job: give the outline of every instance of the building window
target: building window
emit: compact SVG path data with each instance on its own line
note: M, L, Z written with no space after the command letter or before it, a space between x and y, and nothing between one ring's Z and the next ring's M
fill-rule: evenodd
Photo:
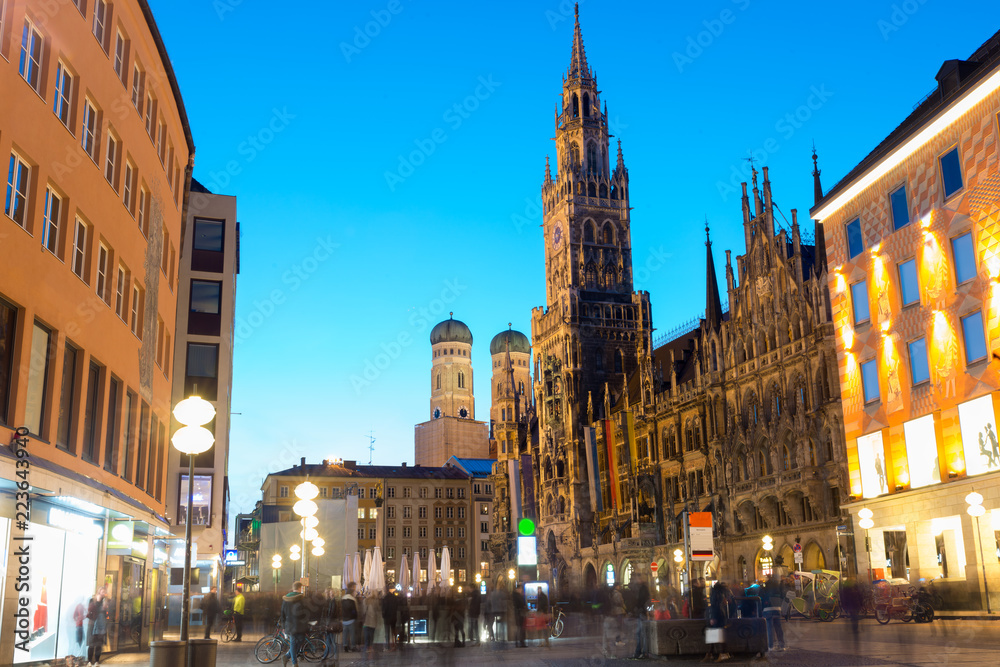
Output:
M67 341L64 350L63 366L60 387L60 396L56 438L56 446L75 453L75 449L72 445L75 385L78 350Z
M368 531L369 536L368 540L375 540L376 538L376 528L374 527L370 527Z
M446 516L449 520L450 519L454 518L454 508L450 506L446 508Z
M365 530L363 527L359 527L358 530L358 539L360 540L364 540L365 538Z
M396 514L395 510L395 506L388 506L387 509L387 518L391 519L395 519Z
M458 529L458 537L460 538L464 538L465 536L465 528L460 526Z
M457 496L460 500L465 498L465 488L459 488L457 491Z
M13 378L14 338L16 322L17 309L0 298L0 423L9 423L8 418L11 405L10 401Z
M890 199L891 211L894 229L897 230L909 224L910 220L907 198L906 188L904 185L894 191L890 194Z
M404 526L402 530L403 536L403 538L410 538L411 536L411 527L408 526Z
M328 496L328 487L324 486L320 488L320 497L323 498L327 498Z
M880 399L877 361L873 359L861 364L861 369L864 401L867 405Z
M131 330L133 334L141 338L140 314L142 289L137 285L133 285L132 293L131 314Z
M185 388L187 395L198 395L207 400L216 400L218 392L218 359L219 345L215 344L188 343L187 354Z
M454 536L454 528L452 527L447 527L446 530L446 537L451 538L455 537Z
M30 173L30 166L16 153L12 152L10 157L5 204L5 214L22 227L26 225L26 210Z
M908 346L912 384L916 385L930 380L928 358L925 338L919 338L909 343Z
M486 484L485 487L485 494L490 495L492 494L492 485L490 484Z
M418 538L427 538L427 527L421 525L418 529ZM440 527L435 530L440 531ZM438 537L440 537L440 533L438 533Z
M143 235L148 237L148 214L150 210L150 193L145 187L141 187L139 191L138 204L138 221L139 228Z
M84 103L84 110L82 123L81 140L81 144L83 148L93 161L97 162L97 155L99 120L97 110L88 98Z
M418 509L418 518L425 519L427 516L427 507L425 506L420 506Z
M140 120L142 117L142 112L141 103L143 98L142 94L143 72L137 63L133 67L132 88L132 92L131 96L132 104L139 114Z
M441 499L442 497L442 489L439 487L434 489L434 498L437 499Z
M489 508L487 504L484 503L480 505L480 514L483 516L487 516L489 513Z
M846 225L846 230L850 260L862 253L864 249L864 242L861 227L860 218L857 218Z
M365 519L366 517L366 512L365 508L358 508L357 515L358 513L358 519Z
M43 47L43 38L41 34L34 26L30 20L25 20L22 37L19 66L19 73L30 86L37 91L39 90Z
M411 488L409 487L404 487L403 490L403 498L410 498L411 496Z
M963 184L961 166L957 147L956 147L945 153L939 158L944 194L944 198L947 199L963 188Z
M113 473L117 473L118 459L118 411L122 382L113 376L109 380L109 395L106 426L105 439L104 468Z
M117 272L116 287L115 310L117 316L124 321L127 308L127 272L123 265L119 265Z
M465 517L465 507L459 507L458 510L458 518L460 519L464 519Z
M190 313L196 313L218 315L221 313L221 295L222 281L191 280Z
M489 527L489 523L487 522L480 522L480 532L483 533L488 533L490 532Z
M898 265L902 306L905 306L920 302L918 276L915 259L902 262Z
M57 66L53 110L55 114L67 128L71 127L70 113L71 109L72 89L73 78L67 69L64 63L60 61Z
M109 130L108 135L105 165L105 178L117 192L117 160L119 148L119 141Z
M404 506L403 509L403 519L407 519L411 517L411 507L409 506Z
M442 536L442 528L440 527L435 527L434 532L434 534L435 538L439 538L439 540ZM421 527L421 537L425 536L424 532L425 528Z
M100 388L101 367L91 361L87 377L87 391L84 416L82 459L92 463L98 462L98 442L97 438L98 424L101 415L100 404L101 393Z
M134 204L135 178L136 172L134 167L130 161L126 160L125 164L123 188L124 189L123 202L129 213L134 215Z
M72 269L75 274L86 282L86 256L87 234L87 226L77 217L75 227L73 249L73 256Z
M962 318L961 319L965 350L966 363L970 364L983 359L987 357L987 350L984 336L983 321L981 311L977 311Z
M855 326L870 321L869 304L866 279L851 285L852 301Z
M149 92L147 91L145 103L145 127L148 135L152 141L154 124L153 120L155 117L155 97Z
M48 393L49 363L52 350L51 341L51 331L35 321L31 341L30 356L28 362L27 392L25 414L25 424L30 432L44 438L48 435L43 432L44 417L48 406Z
M971 280L976 276L977 272L973 242L971 232L959 236L951 239L952 250L954 261L956 284L960 285Z
M369 511L369 518L372 519L377 519L378 517L378 508L370 508Z
M481 486L478 482L473 485L473 490L474 494L479 495L481 492Z
M280 486L279 489L279 496L280 498L284 498L288 497L288 486Z
M450 487L446 489L446 497L449 499L454 499L455 495L455 489Z
M484 540L480 544L481 550L484 554L485 553L489 551L489 545L488 541Z
M59 230L62 199L50 188L46 188L45 205L43 225L43 246L53 254L59 256L59 248L58 244L59 240Z
M386 488L386 497L389 498L395 498L395 487L391 486Z
M108 9L106 0L95 0L94 9L93 34L97 39L103 50L105 44L106 26Z
M388 526L386 530L387 530L387 537L390 538L394 538L395 536L395 527L393 526Z
M438 519L442 518L442 508L440 507L435 507L434 510L434 514L436 519Z
M127 43L125 38L120 31L116 35L116 40L114 60L114 69L119 78L123 83L126 81L125 72L126 48Z
M107 277L110 252L104 243L100 243L99 247L96 287L96 292L99 297L107 303L109 298L108 291Z
M464 559L466 554L465 547L457 547L457 557L460 559ZM459 581L465 581L466 575L464 569L459 569Z

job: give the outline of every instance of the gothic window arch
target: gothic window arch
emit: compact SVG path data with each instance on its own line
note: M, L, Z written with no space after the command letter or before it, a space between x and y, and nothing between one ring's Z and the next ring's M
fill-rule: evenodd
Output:
M584 222L584 243L595 243L595 227L593 221L588 220Z
M572 98L572 114L573 118L578 118L580 114L580 102L579 97L575 92Z
M595 289L598 285L598 274L597 269L593 262L591 262L586 265L584 273L585 273L585 284L588 289Z
M701 423L699 418L694 418L693 423L694 440L693 442L695 450L703 445Z
M597 193L596 184L593 182L588 182L587 193L589 197L597 197ZM588 162L588 170L590 168Z
M746 360L746 352L744 344L741 339L737 339L736 346L735 356L735 360L736 364L743 364Z
M464 373L460 371L459 371L457 379L458 381L458 388L465 388L465 382Z
M782 470L787 471L791 469L791 454L788 446L783 444L782 449Z
M610 262L605 269L605 287L608 289L615 289L617 282L617 270Z
M573 141L570 145L570 159L573 166L579 165L580 161L580 150L578 142Z
M741 451L738 456L737 463L737 478L741 481L750 481L751 472L747 457L743 451Z
M717 372L718 370L717 345L715 340L711 340L711 368L712 372Z
M585 92L583 96L583 107L582 112L584 117L590 117L590 100L589 93Z
M690 419L685 422L685 451L691 451L694 449L693 434L693 427Z
M603 198L607 198L608 194L607 185L602 182L599 187L599 197Z
M609 222L606 222L602 228L602 240L603 244L608 245L613 245L615 242L615 233L613 225Z
M519 382L518 387L518 393L520 394L524 394L524 384L523 382Z
M436 389L440 389L442 388L441 375L439 372L436 376Z
M562 478L565 474L565 463L561 460L557 460L555 467L555 473L557 478Z
M623 364L622 355L621 351L616 349L614 355L614 372L619 373L623 372Z
M599 171L599 153L596 144L593 142L588 142L586 150L586 167L587 171L593 173Z
M816 448L814 443L811 439L806 441L806 466L817 466L817 461Z

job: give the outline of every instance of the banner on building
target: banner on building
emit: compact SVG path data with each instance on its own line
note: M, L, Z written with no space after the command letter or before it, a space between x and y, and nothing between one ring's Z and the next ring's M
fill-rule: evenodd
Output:
M590 497L591 511L595 512L599 512L604 510L599 473L597 441L594 427L585 427L583 430L584 434L586 454L589 474L588 475Z
M512 522L516 522L517 519L522 516L521 491L520 465L517 459L512 458L507 461L508 467L508 475L509 495L511 506Z
M876 431L867 435L862 436L857 439L857 449L863 494L864 498L872 498L888 493L887 469L883 439L881 431Z
M623 423L623 434L626 439L629 455L629 471L634 474L638 458L637 445L635 436L634 415L632 411L625 411Z
M525 454L520 457L521 474L523 479L522 504L522 510L525 512L519 516L539 517L536 501L533 474L532 460L530 454Z
M692 561L711 561L714 557L713 520L711 512L693 512L689 515L689 534Z
M992 394L987 395L958 405L958 407L967 475L975 475L1000 469L1000 445L998 440Z
M618 475L617 470L618 464L617 449L614 436L614 431L612 422L606 419L602 421L604 429L605 440L608 453L608 476L611 495L612 508L616 509L619 507L618 488Z

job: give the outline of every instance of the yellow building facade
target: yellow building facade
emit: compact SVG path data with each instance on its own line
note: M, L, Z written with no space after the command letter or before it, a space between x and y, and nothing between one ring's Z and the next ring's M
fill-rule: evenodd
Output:
M1000 116L1000 36L995 36L964 61L948 60L937 74L938 88L915 108L912 114L812 209L812 216L822 222L829 249L829 277L839 365L851 502L845 505L852 515L859 572L875 578L905 577L915 584L933 580L949 608L986 608L984 576L995 608L1000 600L1000 568L997 536L1000 532L1000 450L997 433L1000 387L1000 190L997 150ZM974 491L982 496L983 516L973 516L966 498ZM870 510L872 526L863 529L858 512Z

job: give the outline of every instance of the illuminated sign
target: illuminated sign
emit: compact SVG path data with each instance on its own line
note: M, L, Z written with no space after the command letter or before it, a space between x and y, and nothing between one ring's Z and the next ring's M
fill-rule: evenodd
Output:
M87 517L55 507L49 509L47 520L49 525L61 528L65 530L85 535L94 539L100 539L103 535L103 527Z
M887 472L882 434L880 430L868 435L862 436L857 439L857 446L863 493L864 498L872 498L888 493Z
M689 516L689 532L691 556L691 560L698 561L711 561L714 557L713 526L712 512L691 512Z
M519 566L533 566L537 565L537 539L533 536L517 536L518 553L517 560Z
M1000 445L998 441L992 395L987 395L959 405L958 407L967 475L975 475L1000 469Z
M227 549L224 553L224 564L227 566L234 566L245 565L245 561L239 558L238 550L234 549Z
M521 536L530 536L535 534L536 524L531 518L524 517L518 521L518 530Z
M131 553L133 547L134 533L134 523L130 520L111 520L109 523L109 538L107 546L109 550L115 549L126 550Z
M933 414L903 423L909 473L909 483L912 489L940 483L940 466L937 447Z

